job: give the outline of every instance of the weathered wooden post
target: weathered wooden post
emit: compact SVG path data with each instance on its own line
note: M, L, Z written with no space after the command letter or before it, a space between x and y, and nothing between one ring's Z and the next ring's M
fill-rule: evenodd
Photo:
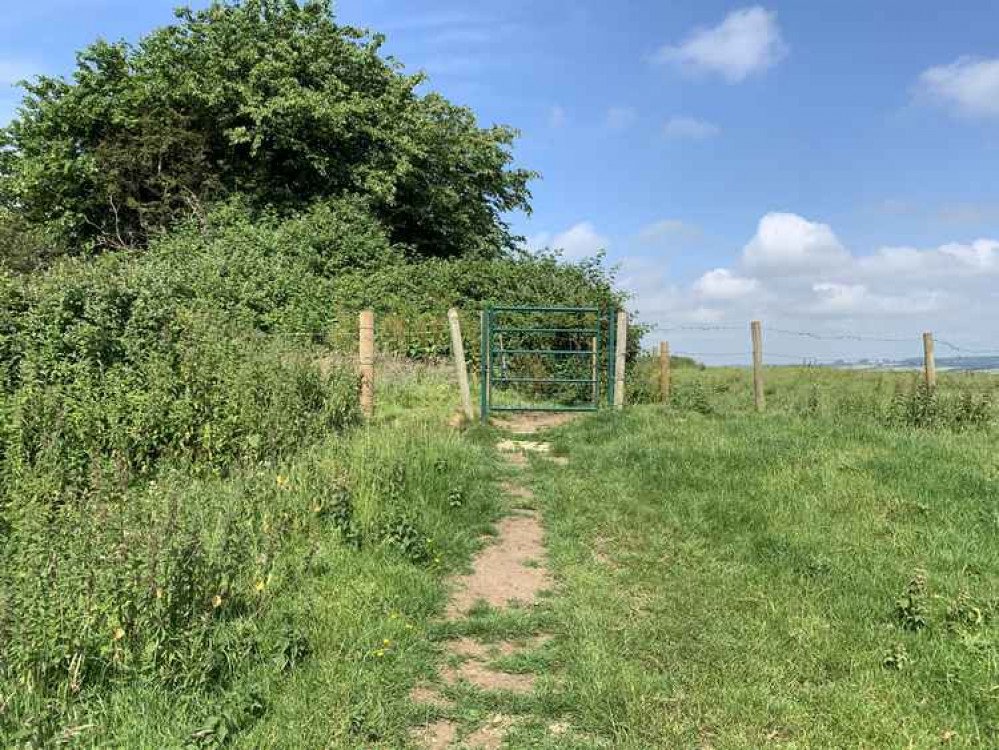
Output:
M463 413L466 419L470 422L474 420L465 354L458 311L451 307L448 312L452 350L461 396Z
M923 334L924 354L924 367L925 381L927 389L931 391L935 389L937 384L937 377L935 361L935 342L932 332L926 332Z
M660 343L660 351L659 355L660 361L660 390L661 402L665 404L669 403L671 392L671 364L669 343L665 341Z
M751 330L753 354L753 377L754 399L756 409L759 413L765 410L765 399L763 369L763 350L762 325L760 321L752 321L751 326Z
M618 409L623 408L625 393L625 369L627 345L627 337L628 323L627 314L624 310L617 312L615 375L614 407Z
M360 403L363 415L367 418L371 418L374 413L374 313L370 309L360 312L359 321L359 360L361 380Z

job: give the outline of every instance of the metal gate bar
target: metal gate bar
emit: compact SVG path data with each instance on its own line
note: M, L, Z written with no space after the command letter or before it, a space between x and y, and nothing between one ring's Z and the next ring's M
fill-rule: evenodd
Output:
M606 402L609 406L614 401L615 337L616 310L603 310L597 307L551 306L497 306L484 309L481 316L480 397L482 420L487 421L490 412L523 412L527 411L548 412L580 412L595 411L601 407L601 377L606 380ZM586 403L493 404L493 384L567 385L571 388L575 386L591 386L591 396ZM520 356L560 358L593 357L593 377L514 377L507 375L510 359ZM496 325L498 315L540 314L592 316L596 318L595 325L590 323L577 327ZM516 335L586 337L588 348L525 347L505 348L502 338L503 334ZM496 372L497 359L501 360L501 373ZM494 339L499 336L499 347L494 347Z

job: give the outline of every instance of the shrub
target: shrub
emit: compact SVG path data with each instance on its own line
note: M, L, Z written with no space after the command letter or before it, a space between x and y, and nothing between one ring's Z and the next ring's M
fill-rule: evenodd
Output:
M507 126L479 127L472 112L434 94L417 91L424 77L406 75L395 61L380 54L383 37L334 22L332 0L235 0L200 10L180 9L175 23L152 31L136 45L99 41L80 52L72 79L41 77L27 84L24 104L10 127L0 130L0 202L28 223L60 237L74 251L143 246L184 217L200 217L212 202L239 194L255 205L299 209L316 200L363 196L394 240L425 256L454 257L466 254L499 258L516 244L503 215L518 209L530 210L528 183L535 174L512 166L515 131Z
M883 421L890 426L929 429L951 429L956 430L987 427L994 419L992 395L987 391L975 392L965 387L957 390L930 389L922 382L907 389L900 382L882 414Z

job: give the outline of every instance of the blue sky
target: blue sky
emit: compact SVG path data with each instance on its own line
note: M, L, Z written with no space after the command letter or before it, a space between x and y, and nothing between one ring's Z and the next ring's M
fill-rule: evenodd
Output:
M520 163L544 174L534 186L534 216L513 216L514 225L534 245L557 244L574 258L602 247L621 268L621 282L636 295L631 304L644 319L665 328L715 326L733 331L670 331L675 350L744 351L749 318L762 317L769 328L912 338L912 343L824 341L771 334L767 340L792 358L916 354L920 331L932 328L960 346L999 351L999 35L999 4L986 2L870 1L732 3L713 0L660 1L514 0L480 7L450 0L342 0L339 20L385 32L388 52L430 75L432 86L476 111L482 123L510 123L524 133L515 150ZM130 39L171 19L172 1L38 0L5 10L0 25L0 119L8 119L17 99L8 83L35 72L64 73L73 65L73 51L99 36Z

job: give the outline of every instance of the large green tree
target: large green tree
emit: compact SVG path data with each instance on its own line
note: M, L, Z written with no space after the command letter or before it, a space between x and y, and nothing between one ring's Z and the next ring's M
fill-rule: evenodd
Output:
M517 133L504 125L480 129L472 113L434 94L420 94L421 75L405 75L397 62L380 54L382 37L335 23L331 0L236 0L199 11L177 10L177 23L154 31L137 44L98 42L81 52L72 79L42 77L28 84L19 117L0 134L0 210L74 250L141 245L179 219L203 214L206 204L238 194L247 197L250 206L293 209L331 198L360 198L394 241L422 256L501 256L517 243L503 217L512 210L530 210L528 183L534 174L514 167L510 148Z

